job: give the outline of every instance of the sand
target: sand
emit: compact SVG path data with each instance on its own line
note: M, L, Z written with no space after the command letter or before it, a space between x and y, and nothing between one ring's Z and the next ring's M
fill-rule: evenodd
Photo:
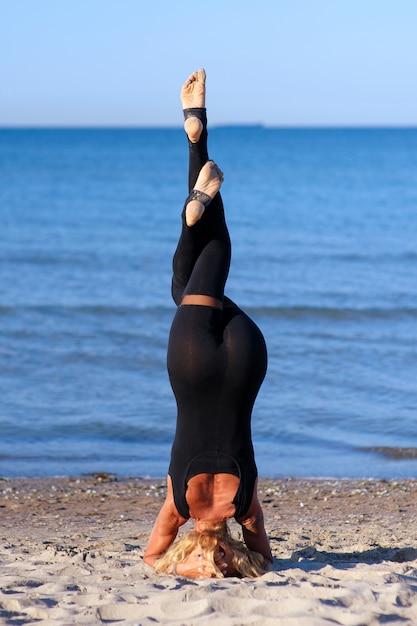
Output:
M272 571L259 579L191 580L179 577L158 576L141 561L151 526L165 494L164 481L113 477L102 473L81 478L0 479L0 624L107 624L146 625L293 626L401 624L407 626L417 624L417 481L331 480L260 480L260 493L275 561ZM240 527L232 525L237 534Z

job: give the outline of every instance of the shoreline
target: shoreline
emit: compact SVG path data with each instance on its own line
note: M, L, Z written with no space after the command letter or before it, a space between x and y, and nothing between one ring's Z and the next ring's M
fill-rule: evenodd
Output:
M273 570L259 579L190 580L179 577L158 576L141 560L152 525L165 496L165 479L130 478L98 473L80 477L0 478L0 624L56 623L69 624L105 623L117 620L125 624L220 625L229 626L283 624L342 624L351 625L378 624L387 619L409 625L417 622L417 479L259 479L259 494L274 557ZM231 532L239 533L238 525L231 522ZM185 532L193 527L190 522L183 527Z

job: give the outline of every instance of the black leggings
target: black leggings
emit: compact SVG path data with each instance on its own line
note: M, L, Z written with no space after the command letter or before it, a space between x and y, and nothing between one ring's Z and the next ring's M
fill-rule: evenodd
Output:
M195 294L211 296L223 301L224 289L230 265L231 247L229 235L225 220L223 204L220 193L217 193L199 221L191 227L187 226L185 219L185 206L182 215L182 230L178 246L173 258L173 270L172 293L175 303L179 305L183 295ZM204 110L199 110L203 120L204 128L199 141L194 144L189 141L189 173L188 186L189 192L193 189L200 171L204 164L208 161L206 116Z
M214 473L221 470L214 460L207 460L207 454L231 456L239 468L241 494L235 508L242 515L250 504L256 473L251 436L251 417L253 405L266 372L267 358L265 343L261 332L251 319L223 293L230 265L231 246L221 196L218 192L196 224L189 228L185 221L185 207L182 216L182 230L173 261L172 295L178 307L172 325L169 339L167 361L169 376L178 407L177 424L169 472L173 482L175 500L180 513L186 515L185 492L191 464L195 458L204 455L206 465L203 472ZM189 142L189 191L193 188L201 168L208 161L206 120L203 114L204 131L196 144ZM193 294L211 296L223 302L223 309L197 304L180 304L182 296Z

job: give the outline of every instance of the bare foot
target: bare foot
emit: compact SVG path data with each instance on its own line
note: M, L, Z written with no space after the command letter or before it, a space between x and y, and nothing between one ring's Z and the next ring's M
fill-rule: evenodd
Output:
M205 88L206 74L204 69L199 69L188 77L181 90L181 100L183 109L194 108L205 108ZM203 124L197 117L191 116L185 120L184 128L190 141L195 144L199 139L203 128Z
M193 189L203 192L211 198L213 198L220 189L224 179L223 173L213 161L208 161L201 169L195 185ZM188 226L193 226L203 215L205 208L204 204L198 200L191 200L186 207L186 222Z
M192 108L201 108L205 107L205 88L206 74L204 69L199 69L188 77L181 90L181 100L183 109Z

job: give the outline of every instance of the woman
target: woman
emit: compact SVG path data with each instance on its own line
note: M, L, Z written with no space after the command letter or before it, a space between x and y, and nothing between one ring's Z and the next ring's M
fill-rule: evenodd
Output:
M208 160L205 100L205 71L199 70L190 76L182 88L181 95L189 147L189 195L185 203L181 236L173 260L172 296L178 306L170 332L167 361L169 374L178 409L177 424L167 482L167 496L152 530L144 560L158 572L173 573L190 577L259 576L271 567L272 555L264 527L262 510L257 497L257 474L251 437L251 415L254 402L266 372L267 358L265 343L261 332L245 313L223 294L229 269L231 249L220 192L223 175L214 162ZM233 517L241 524L244 543L234 540L229 533L226 521ZM195 520L195 530L173 544L179 528L191 517Z

